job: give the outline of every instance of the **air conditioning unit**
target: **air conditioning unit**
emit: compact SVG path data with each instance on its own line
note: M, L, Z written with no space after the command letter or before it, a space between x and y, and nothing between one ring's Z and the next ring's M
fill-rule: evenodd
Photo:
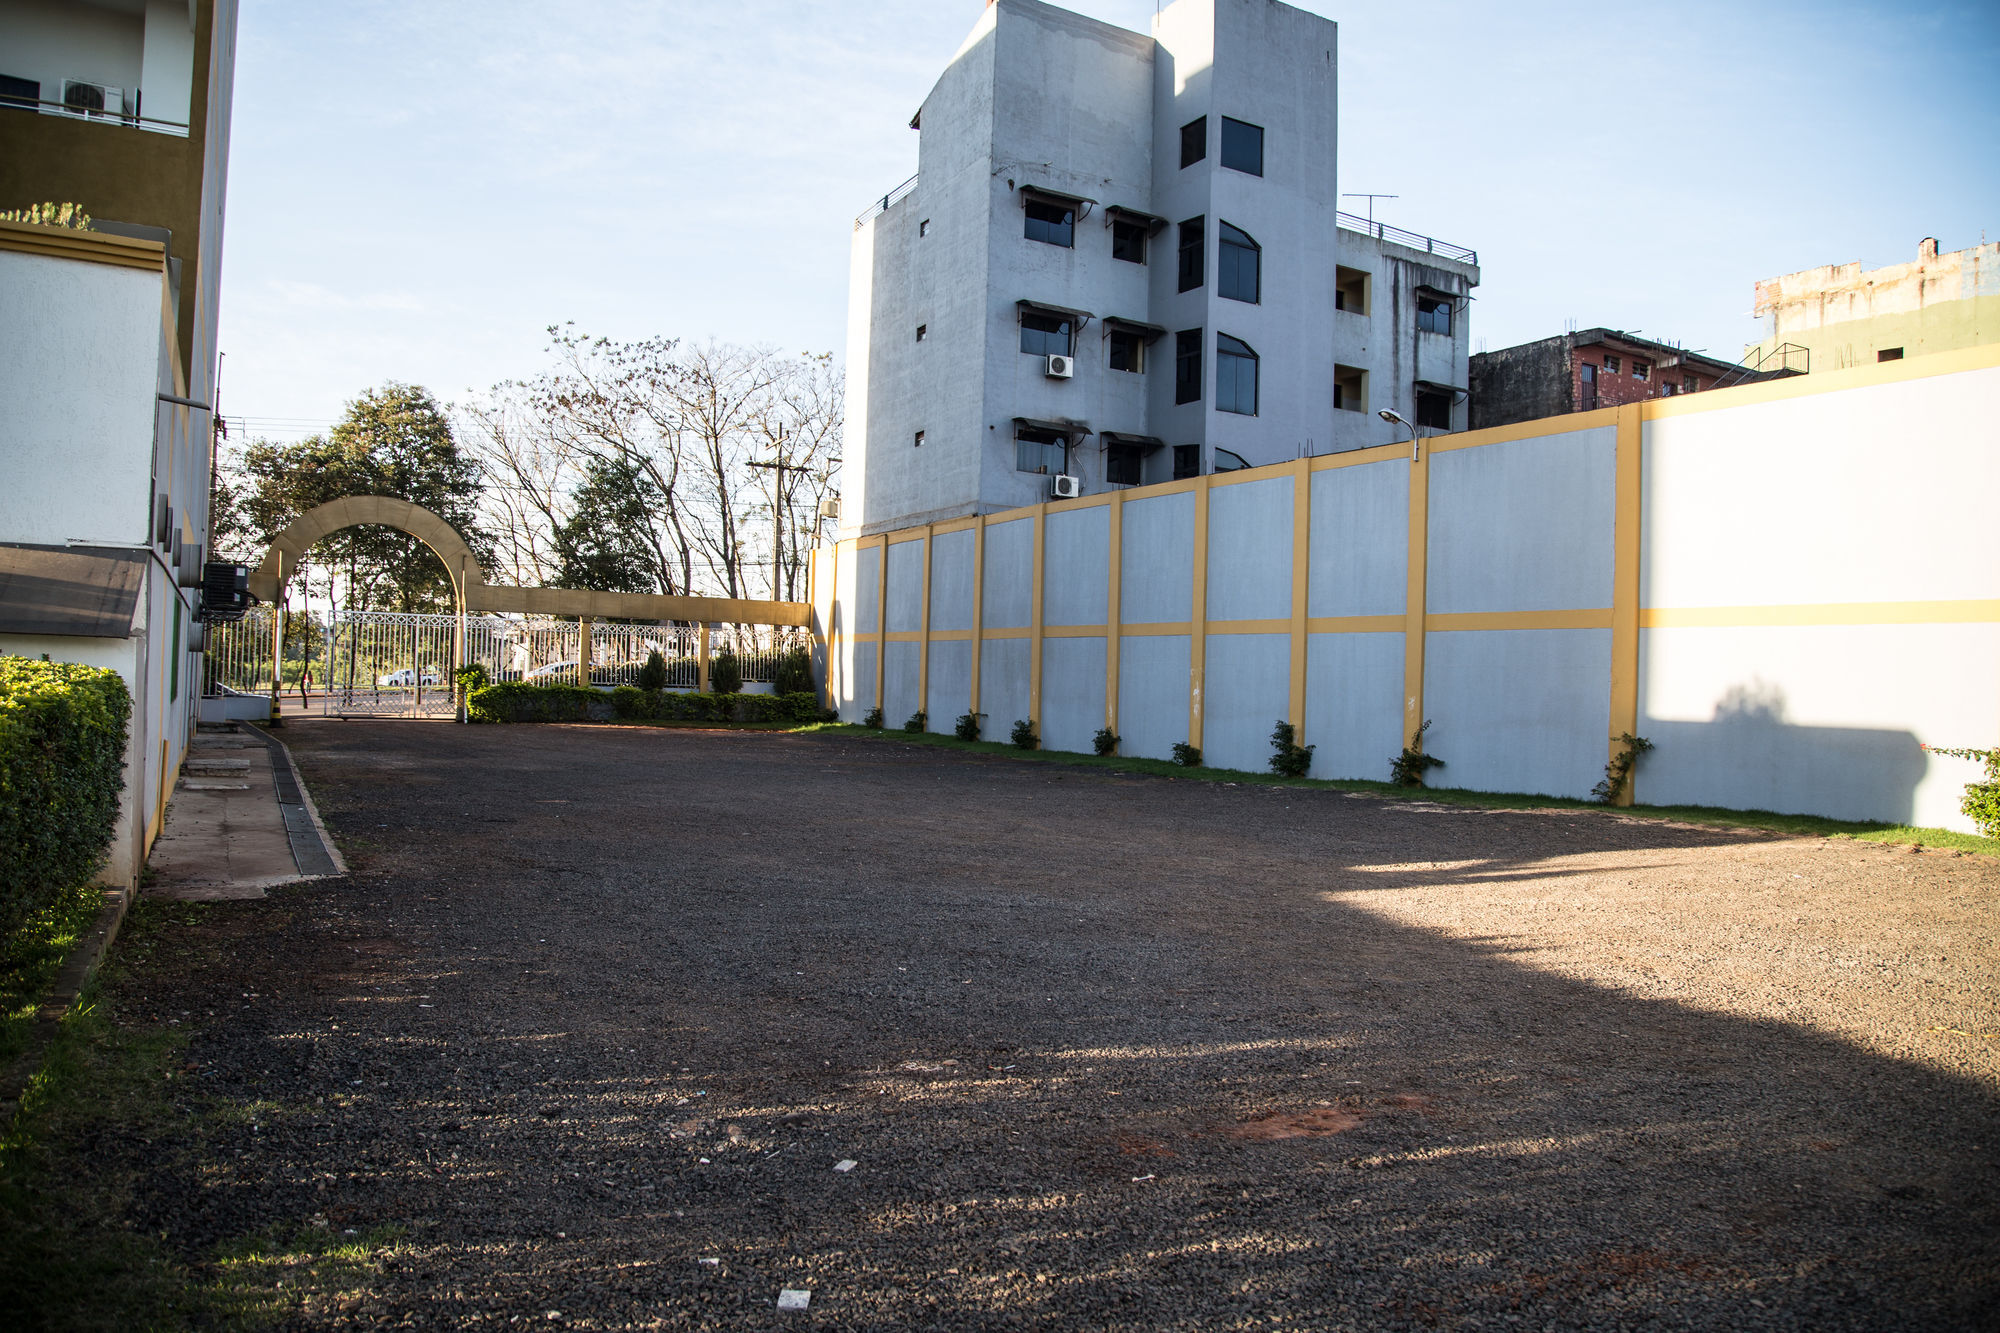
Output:
M87 81L66 79L62 83L62 103L69 113L95 117L122 117L125 113L124 93L122 89Z
M1079 498L1081 491L1079 477L1059 473L1052 478L1053 498L1062 499Z
M838 520L840 516L840 497L830 497L819 500L817 514L819 518Z
M1051 379L1066 379L1074 376L1074 357L1059 355L1049 355L1046 360L1045 374Z

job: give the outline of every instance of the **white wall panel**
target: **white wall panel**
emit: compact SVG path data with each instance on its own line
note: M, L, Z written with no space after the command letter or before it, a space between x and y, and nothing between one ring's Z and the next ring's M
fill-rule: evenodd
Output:
M1427 645L1425 712L1437 725L1425 736L1425 751L1445 760L1447 767L1429 771L1426 785L1585 798L1602 776L1608 754L1611 635L1610 630L1506 630L1433 633Z
M925 546L924 541L907 541L888 545L888 577L886 589L888 624L889 632L908 632L922 629Z
M1316 746L1309 776L1320 778L1388 779L1390 761L1405 743L1401 731L1406 639L1402 633L1317 634L1308 638L1306 716L1300 743Z
M933 631L972 629L975 534L970 528L934 536L931 581L931 627Z
M1142 757L1170 759L1172 746L1187 740L1190 669L1190 639L1186 636L1146 636L1122 639L1120 653L1120 710L1117 731L1121 738L1120 753Z
M1045 523L1044 584L1044 625L1099 625L1105 622L1108 600L1109 510L1103 505L1049 513Z
M1206 640L1206 656L1203 761L1206 766L1257 771L1267 771L1272 751L1270 736L1276 722L1286 718L1289 706L1289 635L1210 635Z
M1402 460L1329 469L1312 474L1310 497L1311 552L1309 561L1308 614L1313 617L1401 615L1407 610L1409 462Z
M1187 621L1192 613L1192 553L1194 503L1192 493L1182 492L1127 501L1122 514L1121 623L1138 624Z
M954 727L957 718L969 709L971 646L969 640L933 641L930 650L928 693L928 707L931 731L950 733Z
M1033 548L1034 524L1032 518L1025 518L989 525L986 531L985 567L983 576L984 626L988 628L1022 628L1030 625L1032 613Z
M1105 725L1106 648L1103 637L1045 639L1043 646L1043 695L1040 737L1044 749L1091 753L1095 733Z
M1211 488L1209 502L1209 563L1206 613L1211 620L1287 618L1290 614L1293 543L1293 490L1291 477L1278 478Z
M1006 739L1014 722L1029 717L1029 641L1025 639L985 640L981 646L981 709L986 714L985 733L988 739Z
M1616 432L1610 427L1434 453L1430 463L1428 577L1428 610L1433 613L1448 613L1599 608L1611 606Z

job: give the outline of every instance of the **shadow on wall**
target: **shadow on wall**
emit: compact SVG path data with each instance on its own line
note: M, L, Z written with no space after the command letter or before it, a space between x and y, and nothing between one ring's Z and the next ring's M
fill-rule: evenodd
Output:
M1915 793L1930 763L1915 735L1905 730L1804 726L1785 721L1786 699L1783 688L1755 677L1727 689L1708 722L1642 719L1639 731L1657 747L1637 767L1634 799L1649 804L1696 804L1824 815L1832 818L1913 823L1917 816Z

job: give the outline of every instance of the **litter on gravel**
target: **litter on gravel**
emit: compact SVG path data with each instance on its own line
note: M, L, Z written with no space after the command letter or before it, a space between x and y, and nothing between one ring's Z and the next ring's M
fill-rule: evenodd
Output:
M777 1300L777 1309L788 1311L803 1311L808 1308L812 1294L810 1290L798 1289L782 1289Z
M852 1171L859 1163L853 1159L843 1159L834 1165L833 1169L835 1172L844 1173Z

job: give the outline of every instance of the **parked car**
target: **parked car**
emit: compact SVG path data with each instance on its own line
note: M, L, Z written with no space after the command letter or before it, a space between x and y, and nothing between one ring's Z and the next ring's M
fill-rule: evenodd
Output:
M417 675L412 669L406 668L379 676L376 685L387 687L400 686L407 687L418 683ZM421 684L425 686L434 686L441 683L435 669L424 669L421 676Z
M528 671L519 678L527 683L560 684L575 684L579 664L574 660L546 664ZM591 683L596 686L614 686L620 683L616 668L608 666L593 666L591 670Z

